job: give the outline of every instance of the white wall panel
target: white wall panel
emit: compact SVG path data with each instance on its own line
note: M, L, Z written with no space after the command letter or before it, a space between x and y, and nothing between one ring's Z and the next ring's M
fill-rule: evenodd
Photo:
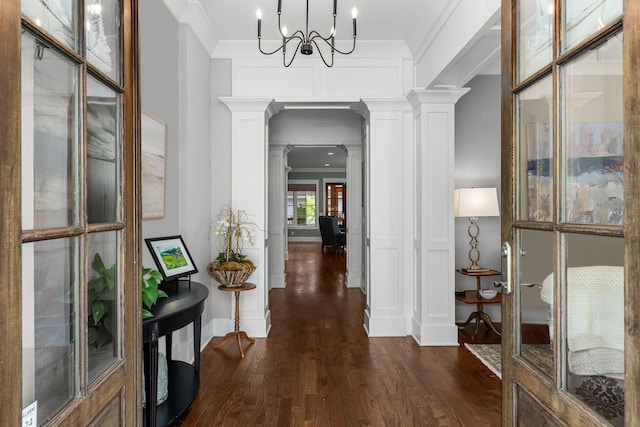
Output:
M271 97L277 100L352 100L356 101L363 97L398 97L406 95L407 87L412 84L405 79L414 77L406 70L411 70L412 61L408 61L404 57L389 59L358 59L341 58L340 63L329 69L320 61L296 60L293 66L284 68L281 62L261 58L257 59L241 58L233 60L233 97L254 97L258 96Z
M376 276L376 281L383 285L378 287L378 292L373 296L375 307L377 312L390 311L395 315L400 308L400 303L398 282L400 270L399 267L399 256L397 248L377 248L372 255L372 275Z
M441 204L449 199L449 186L443 184L451 172L443 168L443 160L451 160L451 146L443 142L453 140L450 134L453 129L449 129L450 125L450 114L439 112L431 112L426 115L426 128L424 132L427 141L442 141L443 143L430 144L423 148L427 151L426 158L426 170L443 172L439 180L436 172L434 179L428 179L424 181L427 186L426 201L429 205L428 215L424 217L428 231L430 242L441 241L448 243L450 234L449 219L450 212L446 205Z
M346 67L336 67L329 69L324 69L322 73L322 81L321 96L329 98L347 98L358 99L364 94L377 97L388 97L399 96L401 93L401 87L397 86L402 82L402 73L401 62L388 67L370 64L366 65Z
M372 205L376 208L371 212L373 236L377 239L398 239L399 214L401 187L399 180L401 166L398 162L399 149L403 145L398 133L402 123L397 116L395 119L376 119L372 125L371 162Z
M241 65L236 66L236 61L234 61L233 74L233 95L236 97L263 97L293 99L309 99L314 95L312 83L314 72L314 67L291 67L286 69L280 64L269 66L265 66L265 64Z
M449 286L445 286L451 276L448 269L441 267L449 265L449 261L450 251L446 250L440 251L433 250L428 252L427 257L427 265L426 274L428 278L426 283L440 283L444 286L430 286L425 289L427 297L426 300L427 305L426 312L431 317L447 317L449 321L455 307L453 303L453 298ZM449 304L443 303L444 302L449 302Z

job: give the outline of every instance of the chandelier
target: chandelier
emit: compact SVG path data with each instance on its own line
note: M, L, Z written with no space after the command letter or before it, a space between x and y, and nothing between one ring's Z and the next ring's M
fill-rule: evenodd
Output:
M265 52L261 46L261 30L262 12L259 8L256 13L258 21L258 42L260 53L267 55L271 55L281 50L283 55L283 65L289 68L299 50L303 55L312 55L314 50L312 46L315 46L322 60L327 67L332 67L334 62L334 53L337 52L344 55L350 54L355 50L356 40L356 22L357 10L354 6L352 10L353 28L353 46L350 51L341 51L335 47L337 4L337 0L333 0L333 26L328 36L324 37L316 30L309 31L309 0L306 1L306 22L305 31L299 30L295 31L290 37L286 27L281 26L282 4L282 0L278 0L277 12L278 16L278 28L279 32L282 37L282 44L276 50L269 52ZM330 47L331 58L330 63L326 60L318 44L323 42ZM295 39L298 42L292 57L287 62L287 44Z

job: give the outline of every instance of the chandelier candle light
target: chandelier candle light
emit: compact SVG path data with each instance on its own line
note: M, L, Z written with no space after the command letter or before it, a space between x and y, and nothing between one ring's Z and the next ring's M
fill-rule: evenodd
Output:
M464 271L480 271L487 270L478 265L480 255L477 238L479 234L478 217L500 216L496 188L462 188L455 190L454 199L454 213L456 217L469 217L470 224L468 228L468 233L470 237L470 242L469 259L471 263L470 267Z
M333 25L328 36L324 37L316 30L309 31L309 0L306 1L306 22L305 31L298 30L289 37L286 26L281 26L282 4L282 0L278 0L277 12L278 16L278 30L282 38L282 45L270 53L262 50L261 43L262 34L261 30L262 12L259 8L256 13L258 21L258 43L260 52L266 55L270 55L282 50L283 56L283 65L289 68L299 50L304 55L312 55L314 44L322 60L327 67L332 67L334 62L334 53L337 52L344 55L351 54L355 49L357 33L356 26L357 8L352 8L353 30L353 48L349 51L341 51L335 47L337 7L337 0L333 0ZM331 49L331 59L329 63L327 61L321 51L317 41L321 41L327 44ZM288 63L286 57L287 49L287 44L295 39L298 40L294 53Z

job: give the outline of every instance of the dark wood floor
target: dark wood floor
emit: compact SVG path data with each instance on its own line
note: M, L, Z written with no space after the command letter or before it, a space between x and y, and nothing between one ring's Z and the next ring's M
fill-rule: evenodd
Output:
M411 337L391 338L368 338L363 327L364 296L360 290L345 288L345 256L326 249L322 256L319 243L291 243L286 267L287 289L273 289L268 297L273 320L269 338L257 338L255 344L245 347L245 359L240 359L237 347L230 343L218 350L211 347L219 338L214 339L202 353L200 391L186 416L177 424L185 426L454 426L500 426L501 381L464 347L419 347ZM491 332L485 334L483 326L475 342L499 342L499 337Z

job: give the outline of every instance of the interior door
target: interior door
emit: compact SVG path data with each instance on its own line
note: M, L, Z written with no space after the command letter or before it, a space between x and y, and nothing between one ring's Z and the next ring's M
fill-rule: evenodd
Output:
M2 404L3 423L10 425L137 425L141 419L140 318L139 221L136 199L138 183L138 105L136 57L136 2L113 0L64 1L10 0L4 3L0 38L3 42L2 71L3 88L11 88L2 104L3 151L0 160L2 175L2 242L8 274L3 277L0 296L7 333L0 358L2 395L12 397Z
M502 224L503 256L508 267L508 295L503 301L503 425L637 425L638 418L635 397L637 382L629 369L635 370L629 351L635 335L624 323L635 316L629 309L630 277L637 277L636 267L628 263L639 251L628 240L636 228L637 203L628 199L630 185L636 186L635 167L629 167L638 152L634 137L636 120L624 109L637 99L637 85L624 78L632 66L629 60L636 45L637 32L623 31L623 4L622 0L503 0L503 206ZM625 4L625 29L637 24L637 3Z

